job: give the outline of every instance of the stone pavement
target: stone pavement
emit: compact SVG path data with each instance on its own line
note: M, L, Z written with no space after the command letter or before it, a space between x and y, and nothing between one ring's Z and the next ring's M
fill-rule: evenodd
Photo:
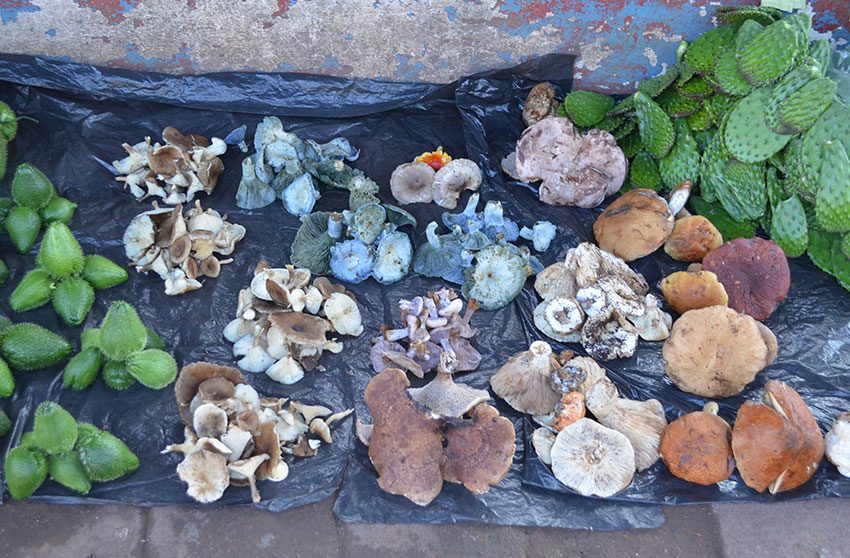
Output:
M246 507L214 509L167 507L145 508L119 505L99 506L77 506L8 502L0 508L0 558L165 558L243 556L258 550L261 556L338 558L346 557L397 558L472 556L523 558L528 557L624 557L751 558L844 558L850 555L850 500L833 499L771 504L732 504L665 507L666 524L656 529L607 532L578 531L548 528L501 527L473 524L435 525L378 525L341 523L332 514L333 499L278 514Z

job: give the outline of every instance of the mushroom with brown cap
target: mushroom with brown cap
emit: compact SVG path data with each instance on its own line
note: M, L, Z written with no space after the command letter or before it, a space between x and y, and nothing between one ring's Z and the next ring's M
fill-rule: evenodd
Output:
M255 475L258 468L271 457L267 454L255 455L249 458L233 462L227 465L227 469L230 474L231 482L235 481L240 482L247 481L250 487L253 502L258 504L261 500L259 492L256 486L256 479Z
M271 480L277 482L284 480L288 474L288 466L281 460L281 450L279 437L275 430L275 423L270 421L262 423L259 427L257 434L253 435L254 451L255 454L263 454L268 455L268 459L260 463L255 475L258 480Z
M659 447L660 457L673 475L686 481L702 485L709 485L721 482L729 478L736 467L731 445L732 431L726 421L717 416L718 405L711 401L702 410L683 415L667 425L662 435Z
M552 84L548 82L543 82L534 86L529 93L523 106L522 117L526 127L530 126L545 118L557 115L558 102L555 98L556 93Z
M673 260L689 262L701 262L708 253L723 244L723 239L721 234L713 224L704 216L696 215L676 219L671 233L664 244L664 250Z
M217 438L226 432L227 425L228 421L226 412L213 403L204 403L197 408L194 413L192 423L193 429L199 437L208 437Z
M230 483L226 458L218 453L202 449L186 455L181 463L177 465L177 470L180 480L188 484L187 494L198 502L207 503L219 500Z
M482 182L481 171L476 163L468 159L453 159L436 172L432 183L433 199L436 204L447 209L456 209L457 201L462 192L466 190L477 191Z
M836 417L831 429L825 436L825 450L826 456L831 463L837 467L840 474L846 477L850 477L850 412L843 412Z
M390 187L393 197L402 205L413 203L429 203L434 200L432 186L435 176L435 170L425 162L410 162L398 166L393 172L390 178Z
M709 398L729 397L739 393L755 378L756 374L771 363L769 345L771 341L775 344L774 335L766 328L759 328L757 322L750 317L722 305L687 311L673 325L671 334L661 349L667 374L677 387L686 392Z
M586 413L585 399L581 392L574 391L562 395L555 407L553 419L553 426L555 430L559 431L573 423L577 420L584 417Z
M561 365L553 355L550 345L543 341L534 341L527 350L512 356L490 379L490 384L495 394L504 400L517 411L534 415L548 414L553 411L559 399L559 394L553 391L549 384L551 373Z
M631 443L623 434L586 418L582 418L561 430L558 434L550 450L553 475L563 484L584 496L594 495L605 498L625 489L632 481L635 470L635 455Z
M175 394L180 414L185 424L192 425L192 416L190 412L190 404L198 392L201 384L213 378L222 377L234 385L248 384L239 369L202 362L196 362L183 367L175 383Z
M577 291L576 280L575 276L563 261L559 261L547 267L536 275L534 285L535 291L544 299L548 299L557 296L562 296L575 297Z
M790 271L784 251L775 242L756 237L751 239L739 238L727 242L707 255L702 261L702 270L714 272L728 295L728 306L736 311L746 313L761 322L771 315L778 303L786 298L790 288Z
M808 407L796 391L785 383L770 380L765 386L763 403L748 401L739 409L732 432L732 448L739 472L746 485L761 493L767 488L771 494L794 489L808 481L817 469L824 454L824 439L819 427Z
M636 349L639 336L634 326L627 320L625 315L613 307L607 306L605 310L594 316L588 317L581 330L581 343L590 356L599 360L612 360L618 358L626 358L631 357Z
M710 271L679 271L671 274L663 279L660 286L662 294L670 306L679 314L683 314L687 311L712 306L727 306L728 298L724 287L718 280L716 275Z

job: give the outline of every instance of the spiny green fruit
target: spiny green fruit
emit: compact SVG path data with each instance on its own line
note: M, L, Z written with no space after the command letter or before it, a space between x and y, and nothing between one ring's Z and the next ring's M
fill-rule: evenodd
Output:
M666 90L657 97L656 101L659 106L673 118L683 117L694 113L700 110L703 105L703 101L696 99L687 99L681 96L678 88L672 87Z
M165 349L166 343L164 340L157 332L150 328L146 327L147 335L147 341L145 349Z
M43 482L47 475L47 458L39 451L30 449L22 446L18 446L10 451L7 456L4 468L6 482L13 499L24 499L30 496Z
M95 289L106 289L117 285L123 282L128 278L128 274L125 269L106 258L98 255L90 255L85 257L83 276Z
M13 140L16 134L18 125L16 115L9 105L1 101L0 102L0 138L6 142L9 142Z
M788 199L780 201L774 210L771 225L771 239L783 249L788 258L795 258L801 256L805 251L808 244L808 230L805 213L802 204L797 196L793 196Z
M7 218L9 214L17 205L12 199L8 198L0 198L0 233L6 232L5 223Z
M765 172L763 164L748 164L735 160L727 162L721 183L724 187L718 187L716 193L724 208L737 220L759 219L764 213L767 205L767 197L765 181Z
M81 345L81 349L85 349L91 347L99 349L100 341L100 328L87 328L81 333L80 337Z
M763 31L765 26L770 24L772 21L764 23L754 20L748 20L740 25L737 32L734 43L734 49L735 53L739 52L757 36Z
M674 124L676 131L676 140L673 147L666 157L659 160L658 165L658 170L662 179L668 190L674 188L684 180L690 179L693 185L697 184L699 177L699 170L701 158L696 142L691 135L686 123L678 120Z
M712 124L716 126L720 125L725 114L735 105L736 101L733 97L721 94L715 94L704 101L705 108L710 116Z
M142 384L151 389L160 389L168 385L177 377L177 366L173 357L167 352L157 349L148 349L130 356L126 363L127 371Z
M11 326L7 329L0 340L0 354L10 367L23 371L35 370L58 364L70 356L72 349L71 345L63 338L40 326L30 323L22 323Z
M813 200L817 190L822 166L826 158L824 146L829 141L840 141L844 146L846 150L850 150L850 109L839 102L833 102L829 107L818 119L813 126L804 133L798 147L799 151L795 156L799 169L790 169L793 173L801 175L797 179L801 189L810 194L804 198Z
M712 95L714 91L703 76L697 75L684 82L680 81L676 84L681 96L687 99L704 99Z
M121 440L109 433L98 429L93 426L80 424L81 433L76 448L79 457L89 479L96 482L108 482L135 471L139 465L139 461L137 457Z
M713 72L715 60L720 53L729 47L735 36L735 27L728 25L725 25L709 30L689 45L685 53L684 58L685 62L697 73L702 74L709 74Z
M29 449L34 450L41 451L35 441L35 437L32 431L21 434L20 445Z
M49 458L49 473L52 479L64 486L82 494L88 493L91 488L91 483L83 466L78 454L76 452L70 451L65 453L54 455Z
M846 257L850 258L850 233L845 233L842 238L840 247L841 251Z
M33 430L36 445L48 454L56 454L72 450L77 440L77 422L68 412L55 402L43 402L38 407L35 414Z
M802 64L792 70L782 78L774 88L770 96L765 102L764 111L765 122L773 132L783 134L790 134L797 133L785 129L784 125L780 122L778 116L780 106L789 100L792 95L811 81L820 77L820 71L812 59L810 64ZM812 119L812 124L817 118Z
M0 139L0 180L2 180L5 175L8 159L8 148L7 143L4 139Z
M135 310L129 303L122 301L114 301L101 325L100 342L100 348L108 358L112 360L123 361L133 354L143 350L147 341L147 332L144 325L139 318Z
M703 105L700 110L685 117L685 119L690 129L694 131L704 131L710 129L714 124L712 117L707 107Z
M823 149L824 158L821 170L815 205L816 214L818 223L827 231L836 232L850 231L850 160L841 142L835 141L826 143Z
M700 153L704 152L708 145L713 139L717 130L711 129L708 130L706 130L695 132L692 134L694 138L697 143Z
M8 318L6 316L0 315L0 339L1 341L5 331L12 327L14 325L12 321Z
M79 391L86 388L94 382L102 366L102 357L100 351L94 347L88 347L83 349L68 362L63 374L63 383L64 387L69 388L75 391Z
M17 167L12 184L12 198L20 205L29 207L37 211L43 208L53 199L57 196L56 190L48 178L38 169L34 166L28 163L23 163Z
M638 84L637 90L644 94L654 98L660 94L677 80L680 74L680 69L678 64L667 69L663 74L645 79Z
M629 177L632 188L645 188L660 191L664 184L658 170L658 167L654 158L644 151L640 151L634 158L631 163L629 171Z
M627 158L634 157L638 152L642 150L643 146L638 130L634 130L622 138L617 138L617 143Z
M9 270L4 260L0 259L0 286L4 285L9 275Z
M605 116L601 121L596 124L596 128L601 129L607 131L613 135L616 130L625 123L626 120L625 117L619 116Z
M30 207L22 206L17 206L8 213L5 222L5 228L19 253L23 254L27 254L32 247L41 229L41 221L37 212Z
M815 41L810 45L808 55L815 60L819 67L822 75L826 75L830 65L831 59L831 51L828 39L821 39L816 41Z
M38 256L38 262L55 277L60 279L79 274L84 270L85 258L81 247L71 231L64 223L54 222L47 227Z
M577 90L570 93L565 97L563 105L565 111L574 124L581 127L589 127L593 126L602 120L605 116L615 105L615 101L612 97L591 91Z
M12 423L4 411L0 410L0 437L4 436L10 431L12 427Z
M61 197L56 197L48 203L45 207L40 210L40 214L41 218L44 223L59 222L66 224L70 222L78 205L65 198Z
M638 127L642 142L646 151L655 158L659 159L667 155L675 141L675 133L672 122L666 113L649 97L638 92L635 95L636 114L638 123Z
M613 134L616 140L621 140L634 131L636 131L637 124L635 118L628 118Z
M13 394L15 386L13 375L9 367L4 360L0 359L0 398L5 398L9 397Z
M739 160L746 163L757 163L765 160L782 149L790 141L791 136L777 134L770 130L765 122L764 115L764 108L765 104L772 94L773 88L765 87L756 89L738 102L725 119L724 142L730 154Z
M809 243L806 251L813 264L826 273L830 275L834 274L832 263L833 246L839 237L834 233L827 232L816 228L809 229Z
M702 197L706 202L711 203L716 201L716 191L719 184L723 178L723 174L726 164L731 158L726 151L723 142L723 137L722 132L718 131L703 151L699 172L700 172L700 190Z
M106 385L112 389L121 391L127 389L135 384L136 380L127 370L125 364L119 361L107 361L103 367L101 375Z
M777 116L779 123L787 133L796 134L803 132L812 126L833 101L837 90L837 83L828 78L820 78L810 82L794 93L784 102L779 106Z
M60 281L54 289L52 298L54 309L67 325L77 326L82 324L94 301L95 296L94 289L83 277L69 277Z
M755 236L756 228L756 223L753 221L737 221L728 214L720 203L711 203L707 202L700 197L696 196L690 198L690 203L696 214L706 217L718 230L721 234L725 242L737 238L751 238Z
M9 303L11 308L17 312L22 312L42 306L50 300L53 291L54 281L50 274L45 269L34 269L24 276L10 297Z
M737 55L739 71L748 82L755 86L761 86L770 84L779 79L793 67L797 54L798 45L795 26L788 22L787 18L775 22L769 25L740 50Z

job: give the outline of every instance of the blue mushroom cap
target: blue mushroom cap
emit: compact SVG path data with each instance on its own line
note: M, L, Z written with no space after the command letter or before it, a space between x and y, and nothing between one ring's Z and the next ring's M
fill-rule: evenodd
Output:
M331 247L330 267L333 274L339 280L351 283L360 283L369 277L375 262L375 255L373 250L361 241L355 239L339 243Z
M305 173L290 183L282 192L282 198L285 209L291 214L300 217L311 212L316 202L320 197L320 193L315 187L310 174Z
M398 231L385 236L378 244L375 262L372 272L373 277L380 283L385 284L395 283L403 278L409 270L413 253L412 245L408 236Z

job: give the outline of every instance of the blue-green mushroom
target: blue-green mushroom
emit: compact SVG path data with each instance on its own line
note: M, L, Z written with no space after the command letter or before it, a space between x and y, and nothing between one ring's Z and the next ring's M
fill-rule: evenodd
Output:
M270 204L277 198L273 188L259 180L256 175L254 162L251 157L246 157L242 163L242 175L236 195L236 202L237 206L243 209L256 209L264 207Z
M281 195L285 209L291 214L300 217L310 213L315 205L316 201L320 198L320 194L314 185L310 174L305 173L290 183L283 191Z
M510 303L519 293L525 284L529 271L526 266L527 260L509 245L492 244L475 254L476 264L465 271L465 282L462 289L462 294L469 300L473 299L477 300L481 308L487 310L495 310L503 307Z
M437 236L436 231L438 224L434 222L430 222L426 229L426 235L428 242L421 245L418 249L414 258L414 271L419 274L430 277L439 277L451 282L462 283L458 278L458 271L463 271L463 259L461 254L463 250L462 241L456 234Z
M333 274L337 279L351 283L359 283L367 279L371 274L375 259L374 250L359 240L354 239L338 243L331 247L330 267Z
M413 251L409 237L405 233L393 232L383 237L378 244L372 275L380 284L391 284L400 280L409 272Z

